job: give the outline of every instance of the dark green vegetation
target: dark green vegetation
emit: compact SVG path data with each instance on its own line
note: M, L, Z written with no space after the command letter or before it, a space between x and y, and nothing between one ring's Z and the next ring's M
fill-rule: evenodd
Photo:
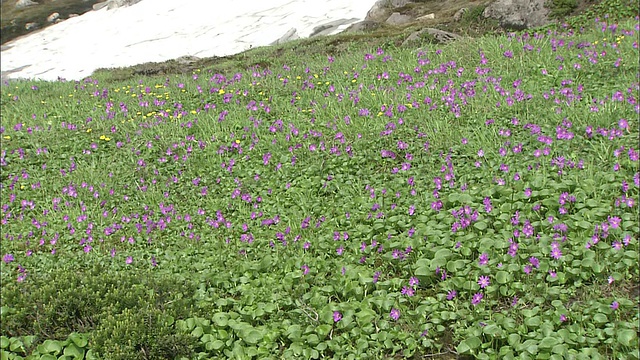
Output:
M80 82L13 82L1 88L0 307L2 359L353 358L638 359L638 199L640 180L638 165L638 19L611 18L566 20L585 29L558 26L522 33L465 40L447 45L425 43L421 49L399 47L400 35L347 35L306 40L198 63L187 69L157 63L141 73L134 69L103 70ZM627 6L598 4L600 13L632 14ZM160 76L152 68L167 66ZM470 10L468 21L481 12Z

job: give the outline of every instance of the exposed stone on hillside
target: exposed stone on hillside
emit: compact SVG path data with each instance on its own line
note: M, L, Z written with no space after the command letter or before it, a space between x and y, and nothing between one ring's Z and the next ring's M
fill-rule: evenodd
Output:
M398 8L406 6L408 4L414 2L411 0L391 0L390 3L393 8Z
M29 6L38 5L38 3L30 0L18 0L16 3L15 7L18 9L21 9Z
M389 13L389 0L378 0L371 8L366 15L365 20L374 21L382 21L388 17Z
M546 25L551 22L548 16L550 11L544 7L545 0L497 0L486 8L483 14L484 18L490 18L498 20L503 28L518 30Z
M380 27L380 23L370 20L363 20L365 21L358 22L353 24L348 28L343 32L346 33L367 32L368 32L376 29Z
M47 17L47 22L52 23L59 19L60 18L60 14L56 12L54 13L53 13Z
M468 11L468 8L461 8L454 14L453 19L454 21L459 22L467 11Z
M122 7L130 6L135 4L141 1L142 0L109 0L107 5L107 9L109 10Z
M297 28L292 28L289 30L282 36L278 39L269 45L273 45L282 44L289 41L299 39L300 37L297 32Z
M404 15L397 12L394 12L387 18L386 23L392 25L401 25L406 24L412 21L412 17L408 15Z
M351 19L341 19L329 22L325 24L315 27L310 35L310 37L327 35L330 34L339 28L339 26L352 23L357 20L355 17Z
M103 2L97 3L93 5L93 10L95 11L100 10L106 7L108 11L117 8L129 6L133 5L141 1L142 0L108 0Z
M425 42L424 38L428 36L430 41L437 43L445 43L456 40L462 39L462 37L458 35L453 33L432 28L424 28L424 29L414 32L402 43L402 46L409 46L416 43Z

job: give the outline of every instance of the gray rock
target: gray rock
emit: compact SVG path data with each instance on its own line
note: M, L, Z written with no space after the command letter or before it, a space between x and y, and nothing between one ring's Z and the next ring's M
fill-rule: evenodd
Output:
M426 20L435 19L435 14L433 13L432 13L416 18L416 20L421 21Z
M459 22L467 11L468 11L468 8L461 8L454 14L453 19L454 21Z
M277 40L271 43L270 45L275 45L282 44L289 41L298 39L300 38L297 32L297 29L293 28L288 31L281 37Z
M68 18L72 18L80 16L78 15L80 14L73 13L71 14L70 15L69 13Z
M388 14L389 0L378 0L371 8L366 15L365 20L380 21Z
M117 8L130 6L135 4L141 1L142 0L109 0L107 5L107 9L110 10Z
M59 19L60 18L60 14L56 12L54 13L53 13L47 17L47 22L52 23Z
M15 6L17 9L21 9L30 6L37 5L39 4L31 0L17 0Z
M402 46L408 46L417 43L422 42L425 33L426 34L430 35L436 43L445 43L456 40L463 39L460 35L453 33L433 28L425 28L415 32L410 35L405 40L402 44Z
M541 26L548 25L551 21L548 17L550 11L544 7L545 0L498 0L488 6L483 13L484 18L491 18L499 21L501 26L508 29L519 30Z
M175 60L178 64L185 65L190 65L199 61L201 59L198 57L189 55L185 55L175 59Z
M104 1L106 2L102 2L94 4L92 7L94 11L97 11L107 6L108 2L109 1Z
M394 8L398 8L406 6L408 4L414 2L411 0L391 0L391 6Z
M344 33L348 33L367 32L375 30L380 27L380 23L370 20L364 20L351 25L351 26L344 31Z
M391 25L402 25L411 22L412 20L411 16L405 15L395 12L394 11L385 22Z
M34 22L30 22L25 24L25 28L26 30L30 30L38 28L38 24Z
M323 24L314 28L310 36L310 37L327 35L331 33L336 30L339 26L352 23L358 19L353 18L351 19L341 19L329 22L330 23Z

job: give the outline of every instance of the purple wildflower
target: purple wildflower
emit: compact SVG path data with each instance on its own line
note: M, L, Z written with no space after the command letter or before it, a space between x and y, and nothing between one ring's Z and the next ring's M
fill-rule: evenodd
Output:
M398 309L392 308L390 312L390 317L395 321L397 321L399 319L400 315L400 311Z

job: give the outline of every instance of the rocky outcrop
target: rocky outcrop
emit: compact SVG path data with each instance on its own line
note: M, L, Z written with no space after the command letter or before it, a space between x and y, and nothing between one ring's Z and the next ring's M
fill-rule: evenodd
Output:
M401 25L409 23L413 21L412 17L408 15L404 15L397 12L394 12L389 16L385 22L390 25L395 25L393 26Z
M408 4L414 2L411 0L391 0L390 3L390 5L394 8L400 8L405 6Z
M103 2L97 3L93 5L93 10L96 11L100 10L106 7L108 11L117 8L129 6L133 5L141 1L142 0L109 0Z
M389 0L378 0L371 8L368 12L365 18L365 21L382 21L388 17Z
M343 32L345 33L369 32L378 29L381 25L380 23L372 20L363 20L365 21L358 22L353 24L348 28Z
M468 12L468 8L461 8L453 15L453 19L455 22L459 22L462 18L464 15L464 14Z
M282 44L289 41L299 39L300 37L297 32L297 28L292 28L289 30L282 36L277 40L271 43L270 45L275 45Z
M21 9L30 6L37 5L39 4L35 2L30 0L17 0L15 6L17 9Z
M450 42L456 40L462 39L462 37L456 34L449 32L433 28L425 28L418 31L412 33L402 44L402 46L409 46L421 43L422 42L441 43L445 43Z
M551 22L548 16L550 11L544 7L545 0L498 0L486 7L483 16L486 18L491 18L499 21L501 26L506 29L521 30L529 28L547 25Z
M351 19L341 19L329 22L325 24L315 27L309 37L328 35L332 33L337 30L340 26L352 23L358 19L353 18Z
M47 22L52 23L59 19L60 18L60 14L56 12L54 13L53 13L46 18Z

